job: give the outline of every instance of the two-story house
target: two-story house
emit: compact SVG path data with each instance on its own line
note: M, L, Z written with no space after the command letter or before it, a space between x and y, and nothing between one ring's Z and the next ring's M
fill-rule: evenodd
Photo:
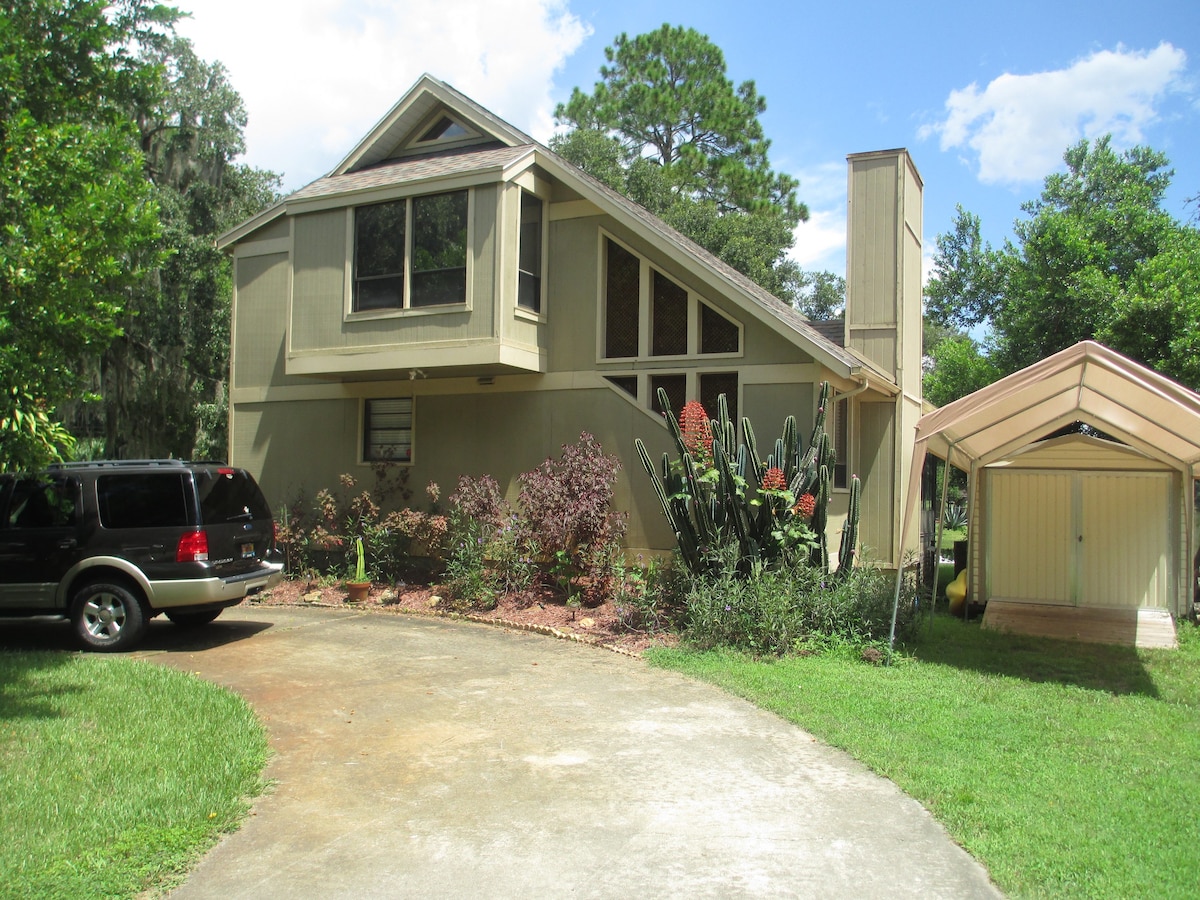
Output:
M633 445L640 436L652 451L670 449L669 435L656 406L657 388L664 387L676 410L697 398L715 415L715 397L724 392L736 417L749 417L762 441L774 438L787 414L795 414L806 437L822 379L836 391L832 430L838 455L831 529L841 529L850 472L864 479L861 545L879 562L894 565L902 551L898 525L920 405L921 325L921 178L903 149L849 157L848 311L841 327L817 329L798 313L677 232L452 88L423 76L333 171L225 234L220 242L233 256L230 460L251 470L277 508L300 491L336 484L337 476L380 460L411 467L410 483L418 489L432 479L449 490L461 474L491 474L515 496L516 478L588 430L625 463L614 503L630 513L629 548L668 549L674 543Z

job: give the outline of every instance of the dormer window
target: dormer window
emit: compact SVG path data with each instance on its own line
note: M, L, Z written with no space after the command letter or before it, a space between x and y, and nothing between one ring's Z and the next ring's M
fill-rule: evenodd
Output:
M457 191L358 207L354 213L355 238L352 311L357 312L465 304L467 287L468 191Z

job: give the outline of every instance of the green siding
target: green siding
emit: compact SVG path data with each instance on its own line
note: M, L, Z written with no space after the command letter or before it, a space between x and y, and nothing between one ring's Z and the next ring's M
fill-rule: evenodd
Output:
M870 557L885 563L892 563L896 516L896 506L894 488L896 462L895 457L895 404L863 402L859 406L859 440L858 473L862 480L860 545Z
M286 253L241 258L236 261L237 295L236 306L237 322L232 356L236 362L233 387L237 388L256 387L288 383L284 370L284 344L287 301L288 257Z

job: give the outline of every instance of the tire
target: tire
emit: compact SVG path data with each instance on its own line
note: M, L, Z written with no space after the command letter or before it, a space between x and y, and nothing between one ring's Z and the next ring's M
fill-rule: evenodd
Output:
M77 637L86 648L99 651L116 652L129 650L142 638L147 626L147 621L141 601L128 587L113 583L93 583L84 586L76 594L71 607L71 621Z
M217 618L223 610L219 609L211 610L196 610L180 609L165 611L165 615L173 624L184 627L197 627L209 624Z

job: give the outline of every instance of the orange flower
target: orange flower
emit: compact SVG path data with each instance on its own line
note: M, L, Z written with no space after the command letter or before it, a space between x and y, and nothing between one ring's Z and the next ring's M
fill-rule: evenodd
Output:
M777 467L771 467L765 473L762 480L762 490L767 491L781 491L786 489L786 484L783 471Z
M806 518L811 518L815 510L816 504L815 496L806 493L800 497L792 510L793 514L798 514Z
M686 403L679 417L680 430L682 434L685 447L696 462L704 462L711 458L712 439L707 414L701 402L693 400Z

